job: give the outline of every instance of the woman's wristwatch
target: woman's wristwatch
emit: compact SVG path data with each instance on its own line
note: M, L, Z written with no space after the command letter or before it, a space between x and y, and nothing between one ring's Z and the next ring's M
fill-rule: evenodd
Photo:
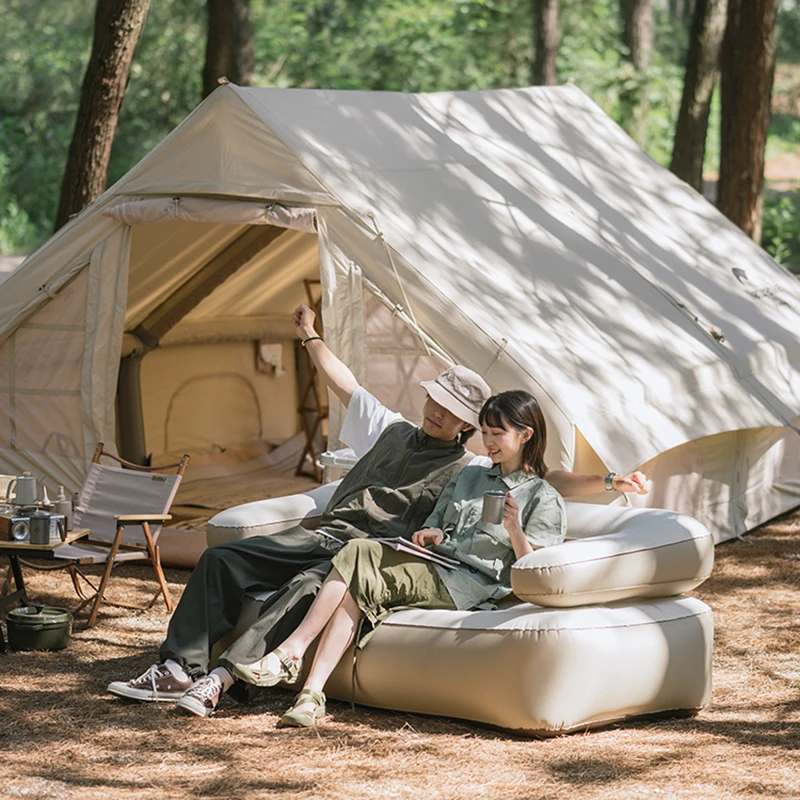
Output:
M609 472L605 477L604 481L605 483L605 491L614 491L613 482L614 478L618 475L614 472Z

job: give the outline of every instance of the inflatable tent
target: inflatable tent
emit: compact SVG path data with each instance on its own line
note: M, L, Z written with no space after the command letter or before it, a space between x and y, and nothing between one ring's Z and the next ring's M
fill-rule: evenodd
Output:
M25 468L74 490L79 485L97 441L118 442L124 455L212 452L249 443L281 443L299 432L300 391L290 311L316 286L320 292L325 337L368 388L412 418L422 402L417 383L453 360L479 371L496 390L523 386L539 396L550 424L547 458L551 467L623 472L642 466L654 480L653 492L632 502L692 513L724 540L800 504L800 372L800 284L692 189L650 160L600 109L575 87L425 94L263 89L221 86L129 173L52 237L0 287L0 471L17 474ZM341 411L331 406L328 437L335 446Z

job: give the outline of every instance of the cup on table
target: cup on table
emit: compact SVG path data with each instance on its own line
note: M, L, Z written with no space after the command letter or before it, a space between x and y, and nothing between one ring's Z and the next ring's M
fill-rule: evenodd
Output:
M506 496L506 492L500 491L489 491L484 493L483 498L482 517L482 521L489 524L501 524L503 520L503 512Z

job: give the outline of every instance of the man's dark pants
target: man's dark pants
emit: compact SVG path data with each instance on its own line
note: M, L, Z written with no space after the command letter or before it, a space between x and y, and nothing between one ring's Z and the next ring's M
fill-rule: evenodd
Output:
M166 638L160 649L160 660L172 659L178 662L195 678L208 672L211 647L235 626L248 594L269 591L276 591L263 605L257 622L229 647L220 659L220 664L229 667L234 663L251 663L261 658L284 640L301 622L329 571L331 559L341 546L338 542L299 526L267 536L258 536L214 546L205 551L190 577L180 601L170 621Z

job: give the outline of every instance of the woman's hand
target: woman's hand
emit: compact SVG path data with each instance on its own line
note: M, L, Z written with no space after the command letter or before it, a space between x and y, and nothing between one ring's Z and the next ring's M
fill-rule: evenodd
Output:
M503 524L510 535L524 535L521 527L519 515L519 507L509 491L506 495L503 510Z
M427 528L418 531L413 534L411 540L415 544L423 547L429 544L438 545L444 540L444 534L442 530L437 528Z
M519 508L510 492L506 496L503 511L503 524L510 536L513 550L516 558L518 559L532 552L534 548L530 543L526 536L521 524Z
M619 492L628 493L636 493L641 495L648 494L649 490L648 480L642 471L636 471L626 475L616 475L612 480L613 489Z

